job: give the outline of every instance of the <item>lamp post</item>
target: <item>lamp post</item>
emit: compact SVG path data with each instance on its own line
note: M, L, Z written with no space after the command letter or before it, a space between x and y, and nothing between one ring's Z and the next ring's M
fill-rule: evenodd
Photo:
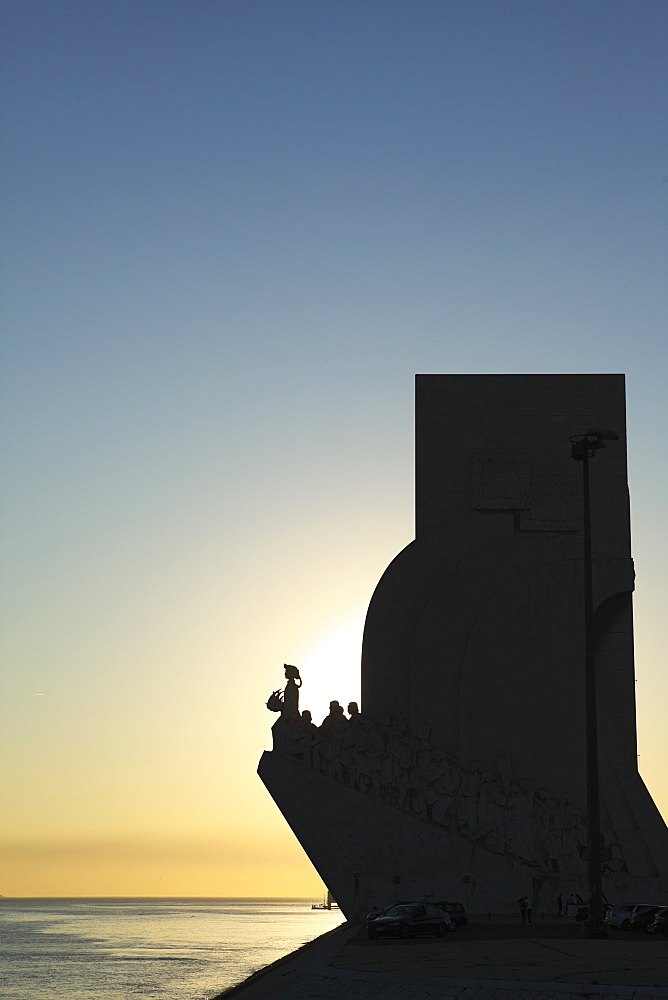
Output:
M592 938L607 937L607 930L603 917L603 895L602 888L600 802L594 631L589 473L589 461L599 449L606 447L604 440L618 440L618 435L613 431L590 430L585 434L570 437L573 459L582 462L583 478L584 589L585 659L585 714L586 746L588 900L588 914L583 926L585 936Z
M357 870L353 872L354 884L353 916L353 923L361 923L361 912L360 889L360 871Z

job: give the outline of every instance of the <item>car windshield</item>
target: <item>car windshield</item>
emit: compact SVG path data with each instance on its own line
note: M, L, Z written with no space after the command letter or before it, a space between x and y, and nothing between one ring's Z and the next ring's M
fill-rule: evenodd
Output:
M390 908L385 914L385 916L411 916L413 913L413 908L409 906L405 905L395 905Z

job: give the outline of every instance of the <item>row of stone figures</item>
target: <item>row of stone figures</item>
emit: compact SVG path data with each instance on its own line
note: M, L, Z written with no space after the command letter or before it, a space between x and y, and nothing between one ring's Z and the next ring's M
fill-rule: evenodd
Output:
M422 737L410 734L399 718L373 722L360 712L355 701L348 704L348 719L338 701L331 701L329 713L319 727L314 724L309 711L299 712L300 671L292 665L284 665L287 682L285 690L273 692L266 706L281 715L272 727L274 751L314 770L459 835L491 851L531 865L547 873L566 873L581 870L585 856L586 826L582 812L570 801L557 799L528 779L515 779L507 765L500 763L497 774L485 770L477 763L465 768L455 757ZM604 870L611 873L627 870L613 831L605 830L603 845Z
M348 706L349 718L345 716L344 710L337 700L330 702L330 710L319 728L313 723L310 710L299 711L299 690L302 684L297 666L284 663L284 669L287 682L284 690L275 690L267 701L267 706L271 711L280 712L280 717L272 727L274 750L298 757L302 763L308 764L328 760L331 766L323 766L322 771L332 777L341 777L336 773L339 747L350 728L360 726L363 721L356 702L350 702Z

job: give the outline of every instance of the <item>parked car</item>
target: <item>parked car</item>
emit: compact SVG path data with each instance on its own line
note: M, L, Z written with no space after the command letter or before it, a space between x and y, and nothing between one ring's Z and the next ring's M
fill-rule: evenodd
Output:
M637 931L647 931L651 923L653 925L657 912L662 908L658 905L653 906L642 907L633 913L631 920L631 929Z
M467 925L467 916L466 911L462 903L449 901L435 901L435 905L449 916L455 928Z
M645 929L651 933L661 933L665 936L668 936L668 906L663 906L656 913L652 924Z
M607 919L611 927L619 927L628 931L631 927L631 920L635 913L642 909L647 908L653 904L642 904L626 903L624 904L613 905L610 909Z
M448 933L449 927L449 921L446 914L436 905L422 902L394 904L381 915L367 921L367 933L370 940L382 936L398 936L405 939L421 934L435 934L440 937L444 937Z
M374 936L371 932L371 924L374 923L377 918L387 913L396 903L392 903L382 907L374 906L370 912L366 915L366 922L367 934L370 938Z

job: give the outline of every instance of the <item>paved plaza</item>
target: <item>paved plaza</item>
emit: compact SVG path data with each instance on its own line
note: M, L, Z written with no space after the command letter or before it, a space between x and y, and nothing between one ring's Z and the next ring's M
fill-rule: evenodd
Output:
M244 1000L334 1000L341 997L419 1000L631 1000L645 998L668 1000L668 938L611 930L608 940L585 940L580 925L571 921L539 920L529 927L507 920L476 919L444 939L422 938L405 941L390 939L369 942L363 929L346 924L322 936L221 996Z

